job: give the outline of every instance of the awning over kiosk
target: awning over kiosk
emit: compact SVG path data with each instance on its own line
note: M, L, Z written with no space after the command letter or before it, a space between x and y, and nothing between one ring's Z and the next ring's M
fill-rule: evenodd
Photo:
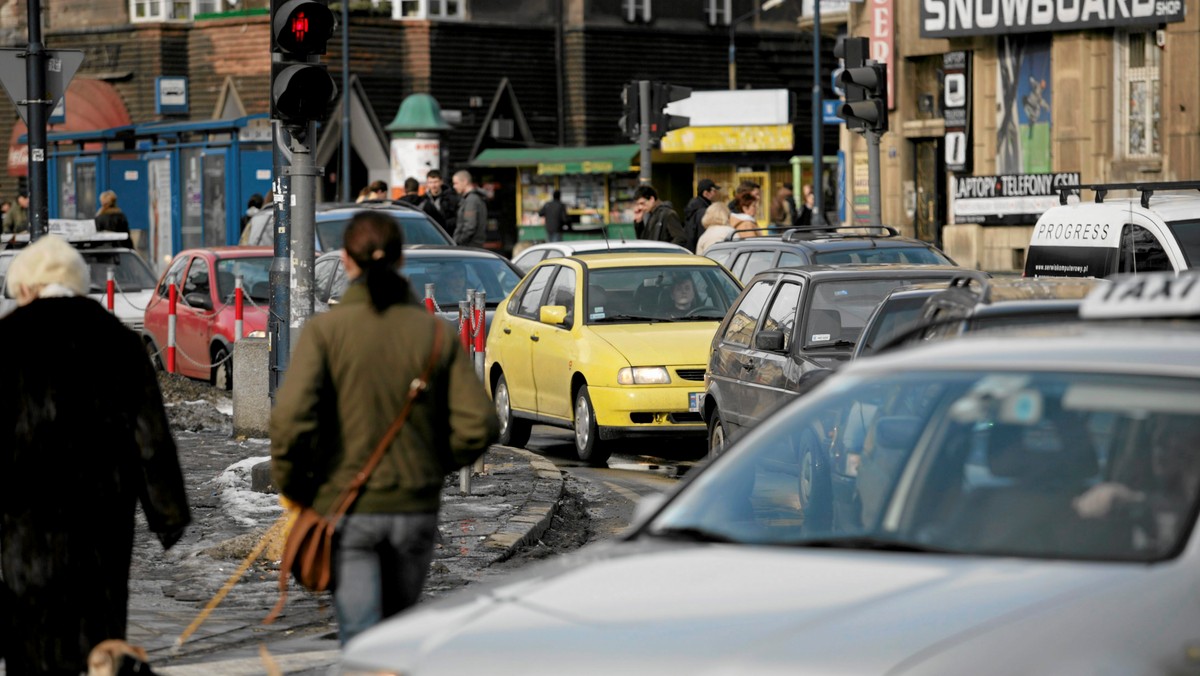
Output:
M602 174L629 172L634 165L640 148L635 144L604 146L527 148L511 149L487 149L480 153L471 164L477 167L537 167L537 173L543 175Z

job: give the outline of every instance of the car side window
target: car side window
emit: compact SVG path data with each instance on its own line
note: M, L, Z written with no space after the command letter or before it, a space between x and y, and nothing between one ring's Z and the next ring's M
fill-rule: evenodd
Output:
M544 292L558 266L554 265L546 265L534 272L521 297L516 314L530 318L537 319L539 310Z
M773 267L777 251L756 251L750 255L743 270L743 274L742 279L749 279L760 272Z
M789 267L800 266L808 264L804 257L794 253L788 252L782 252L777 263L775 265L778 267Z
M1122 232L1119 272L1140 273L1159 271L1173 271L1173 267L1164 248L1152 232L1140 226L1133 224L1126 224Z
M185 298L189 294L200 294L206 297L211 297L210 275L208 262L201 258L194 258L186 277L183 288L183 294Z
M789 282L780 285L766 315L761 331L781 331L784 337L783 350L788 351L791 347L794 333L798 304L800 300L802 288L800 284Z
M762 313L774 280L762 280L752 285L734 311L726 327L723 337L724 342L744 347L749 347L752 335Z
M714 251L711 248L705 255L720 264L729 267L728 263L734 252L734 249L727 248Z
M314 284L315 288L314 293L316 300L323 303L327 303L330 297L329 291L334 269L338 260L336 256L322 260L318 260L315 264L314 273Z
M546 257L547 250L539 250L537 251L531 251L523 254L513 261L514 265L524 272L528 272L531 268Z
M574 269L562 265L554 280L551 290L546 299L545 305L563 306L567 308L566 320L563 326L568 329L573 325L574 311L574 302L576 291L576 274Z
M742 273L750 256L750 252L745 252L737 255L733 260L732 265L728 266L733 275L740 280L745 280L750 278L743 276Z
M163 278L156 290L157 295L164 298L168 297L169 293L168 288L173 285L178 287L183 274L184 269L190 258L185 256L179 258L174 261Z

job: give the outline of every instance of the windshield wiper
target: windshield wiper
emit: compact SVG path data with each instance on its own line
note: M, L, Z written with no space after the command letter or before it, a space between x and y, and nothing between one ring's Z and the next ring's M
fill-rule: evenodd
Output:
M672 539L684 540L698 542L723 543L733 543L737 541L727 536L698 527L690 526L686 527L669 527L646 531L650 536Z
M809 349L827 348L846 347L853 347L857 344L853 341L841 340L836 340L838 341L823 342L813 345L808 346Z
M639 315L618 314L616 315L609 315L598 319L592 320L592 323L596 323L612 321L643 321L647 322L668 321L673 321L673 320L656 317L643 316Z
M946 554L954 554L959 553L952 550L926 546L908 542L868 536L843 536L835 537L818 538L794 542L794 546L813 548L846 549L900 552Z

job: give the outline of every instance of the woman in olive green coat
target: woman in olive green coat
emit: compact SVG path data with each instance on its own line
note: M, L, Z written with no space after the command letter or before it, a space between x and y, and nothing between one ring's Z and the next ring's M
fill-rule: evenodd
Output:
M272 473L277 486L286 499L328 514L336 497L358 472L405 403L411 383L425 371L433 349L436 318L415 302L405 279L396 272L402 256L402 233L390 215L366 210L353 217L346 231L342 259L352 283L336 308L309 320L302 331L271 417ZM445 322L428 387L415 400L411 415L368 481L364 491L338 526L334 541L333 590L341 643L416 602L432 559L444 475L473 462L499 435L493 406L450 325Z

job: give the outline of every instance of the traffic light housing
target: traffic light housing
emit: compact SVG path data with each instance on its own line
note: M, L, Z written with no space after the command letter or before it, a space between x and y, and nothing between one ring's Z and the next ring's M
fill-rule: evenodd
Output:
M688 126L690 122L690 117L668 114L665 110L669 103L690 97L692 92L691 88L660 82L652 82L651 87L651 102L649 135L652 140L660 140L670 131Z
M629 139L637 141L640 131L640 105L639 86L637 80L625 83L621 98L624 112L618 122L624 136Z
M318 57L324 53L336 27L335 17L328 7L327 0L271 0L271 43L272 61L270 94L272 118L281 120L287 126L305 129L310 121L323 119L330 103L337 97L337 86Z
M839 78L841 85L846 92L847 98L843 104L839 113L851 128L859 128L881 133L887 132L888 126L887 103L887 77L886 64L872 61L868 61L863 67L844 69ZM851 91L862 92L862 99L851 100Z

